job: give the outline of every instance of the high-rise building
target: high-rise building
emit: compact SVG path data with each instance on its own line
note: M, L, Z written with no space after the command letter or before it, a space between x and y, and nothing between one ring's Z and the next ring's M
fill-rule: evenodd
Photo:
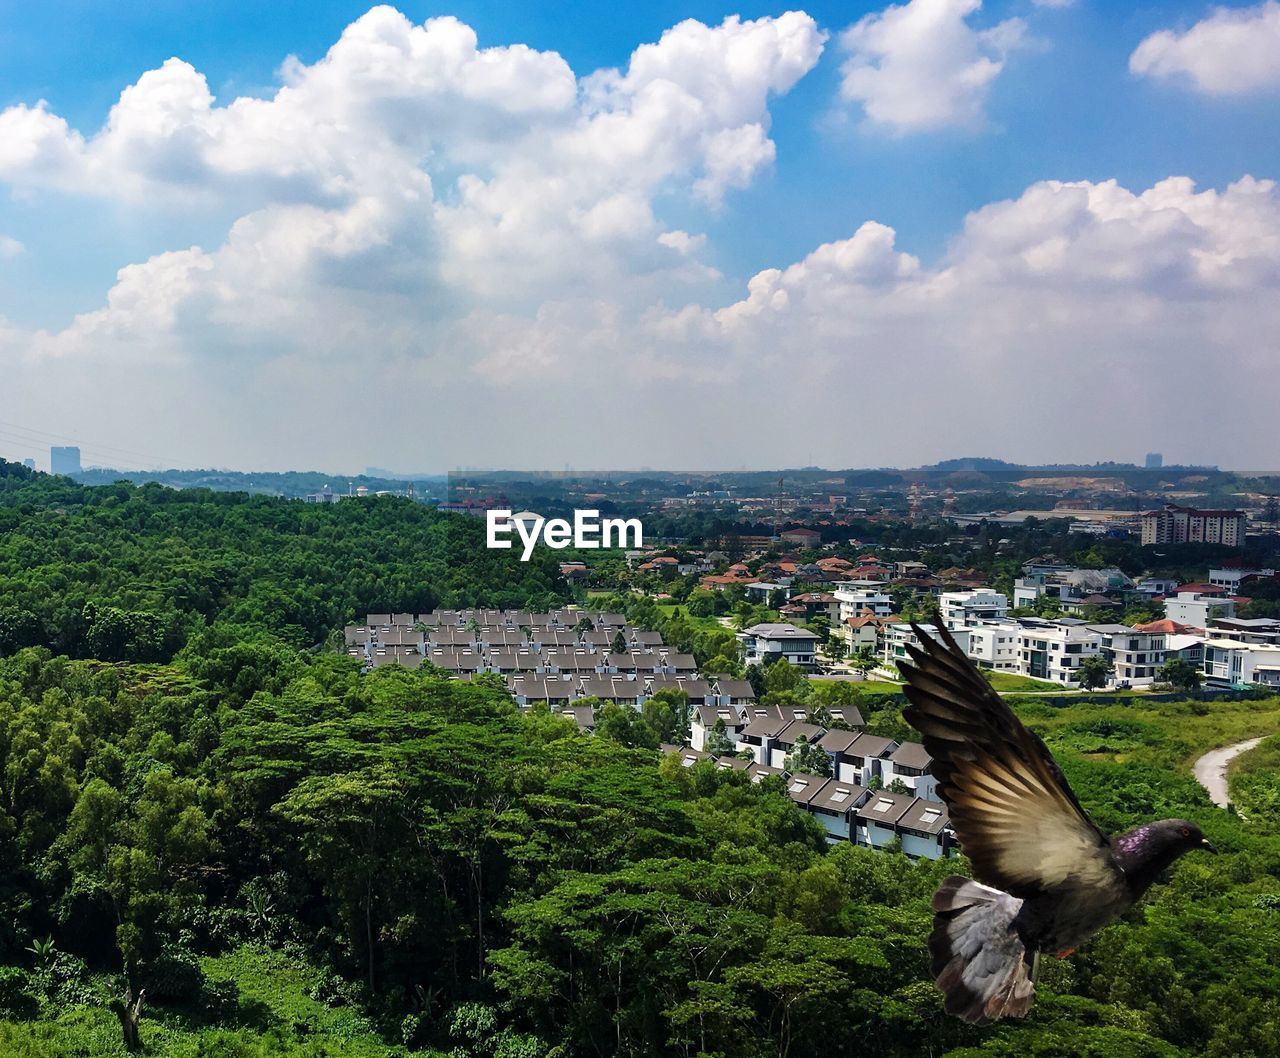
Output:
M1234 547L1243 546L1245 538L1245 514L1237 510L1204 510L1167 504L1164 508L1145 512L1142 516L1142 545L1189 543L1214 543Z
M54 475L73 475L81 472L81 455L79 447L73 446L51 447L50 453L51 471Z
M26 468L34 470L36 467L35 460L30 457L23 459L23 464Z
M1163 467L1163 458L1162 453L1152 452L1145 455L1145 467L1149 469L1157 469Z

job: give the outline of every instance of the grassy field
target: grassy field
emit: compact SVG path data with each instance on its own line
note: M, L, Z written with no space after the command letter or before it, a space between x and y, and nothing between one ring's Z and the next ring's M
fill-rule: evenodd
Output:
M1236 758L1229 767L1229 786L1232 799L1249 818L1263 818L1276 819L1280 809L1280 734L1266 740L1258 746Z
M698 617L690 615L686 607L681 604L669 602L657 602L657 607L665 619L670 619L679 609L684 618L696 627L708 630L726 630L727 626L722 623L720 618L714 616Z
M1103 703L1084 700L1058 704L1031 697L1009 699L1016 712L1054 748L1059 746L1091 759L1109 760L1116 763L1141 762L1190 773L1193 762L1206 751L1256 736L1280 734L1280 696L1256 700L1221 701L1198 699L1153 702L1139 696Z
M228 1011L221 1024L192 1020L183 1009L149 1004L139 1027L144 1053L161 1058L408 1058L436 1058L440 1052L408 1049L385 1042L357 1010L338 999L326 1002L313 997L325 994L325 974L295 954L248 945L220 957L202 959L201 965L209 982L234 982L239 992L238 1008ZM128 1056L116 1016L103 1005L73 1007L54 1018L25 1022L0 1022L0 1054L7 1058L111 1058ZM95 980L95 990L105 991L107 982Z
M1061 686L1050 681L1040 680L1011 673L991 671L987 674L993 687L997 690L1003 692L1030 691L1045 691L1064 690Z

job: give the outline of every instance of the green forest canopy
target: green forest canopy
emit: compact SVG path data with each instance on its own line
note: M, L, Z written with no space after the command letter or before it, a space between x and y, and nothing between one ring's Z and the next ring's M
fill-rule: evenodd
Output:
M1070 1055L1280 1056L1280 847L1272 748L1252 758L1246 780L1248 822L1211 806L1187 763L1206 747L1280 729L1280 700L1014 703L1055 752L1085 805L1108 831L1169 814L1196 819L1223 855L1183 860L1147 902L1068 960L1046 960L1032 1018L976 1030L945 1016L927 973L928 896L941 877L964 864L924 862L845 845L830 849L815 821L793 807L780 787L581 734L572 722L542 711L519 712L494 677L466 683L391 667L364 676L348 657L304 650L355 611L466 604L530 605L558 590L553 566L511 566L469 546L469 524L395 501L313 508L267 500L117 487L98 490L11 475L0 493L0 608L34 615L44 638L0 660L0 1054L39 1057L125 1053L115 1012L127 984L147 991L140 1033L144 1052L169 1056L386 1056L403 1053L530 1058L557 1056ZM86 633L62 641L89 606L160 615L176 628L155 662ZM422 546L390 548L395 532Z

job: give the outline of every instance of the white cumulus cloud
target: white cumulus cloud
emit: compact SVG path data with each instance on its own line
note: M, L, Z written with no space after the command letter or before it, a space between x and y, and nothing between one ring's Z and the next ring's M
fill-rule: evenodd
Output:
M839 45L848 55L842 67L841 96L862 106L868 123L900 134L954 126L977 128L985 123L985 103L991 87L1003 68L1007 54L1026 41L1026 24L1019 18L1009 18L988 29L975 29L969 20L982 9L981 0L913 0L864 17L840 35Z
M118 216L196 215L217 238L171 238L162 252L131 262L79 314L35 330L0 320L0 366L11 402L50 428L188 462L358 469L370 462L412 471L457 465L773 465L809 462L880 465L972 451L1108 459L1122 446L1206 454L1259 452L1279 398L1280 195L1273 182L1245 177L1223 189L1199 189L1181 176L1147 187L1045 181L970 213L939 260L921 256L874 216L748 279L717 273L712 219L775 158L770 105L818 63L825 35L808 15L677 25L616 69L576 74L560 56L515 45L486 49L454 18L416 24L386 7L356 20L316 63L285 62L278 90L264 98L215 99L201 74L176 58L137 78L98 129L78 130L37 101L0 112L0 179L55 222L65 199L106 200ZM960 51L909 68L942 70L942 101L890 111L900 128L939 113L979 120L992 63L1023 34L1019 23L972 30L976 2L913 3L876 15L864 40L900 40L903 12L933 11ZM1179 413L1190 397L1206 415Z
M1129 68L1134 74L1161 80L1189 83L1194 89L1206 95L1231 96L1280 88L1280 1L1266 0L1257 6L1242 8L1218 8L1208 17L1183 31L1164 29L1152 34L1142 41L1130 57Z

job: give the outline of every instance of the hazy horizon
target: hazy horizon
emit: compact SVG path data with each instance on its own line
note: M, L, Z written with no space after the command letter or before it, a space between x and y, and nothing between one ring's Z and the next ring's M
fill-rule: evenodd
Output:
M215 0L197 18L50 3L10 18L0 102L0 454L21 459L30 436L84 438L85 461L194 466L409 465L675 465L922 465L962 450L1019 450L1029 463L1049 463L1065 448L1086 464L1123 452L1229 466L1276 465L1280 364L1280 62L1280 4L1174 2L1137 9L1069 0L918 0L906 4L660 5L618 12L580 3L534 11L478 1L445 7L286 2L258 12Z

